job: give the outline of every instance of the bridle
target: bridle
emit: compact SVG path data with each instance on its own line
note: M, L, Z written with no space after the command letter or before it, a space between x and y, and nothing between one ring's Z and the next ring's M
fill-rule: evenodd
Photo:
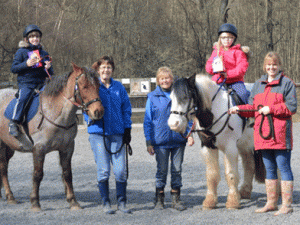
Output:
M79 87L78 82L81 77L87 74L83 73L82 74L77 77L76 77L75 81L74 92L74 97L75 101L73 101L69 98L67 98L61 91L61 93L63 97L74 105L83 110L81 111L83 112L87 112L89 111L88 106L95 102L100 101L101 103L101 99L99 97L89 101L86 104L83 100L81 96ZM45 119L50 123L60 128L67 130L71 128L77 124L76 120L73 124L72 124L68 126L65 126L57 124L45 116L42 105L42 97L40 98L41 112L42 118L40 124L39 123L38 128L39 130L42 124L44 118ZM77 103L77 98L79 99L80 103Z
M185 116L189 122L188 115L190 114L191 115L195 114L197 116L196 117L201 115L201 104L197 97L198 95L198 93L196 89L192 87L188 87L190 86L187 84L189 95L189 101L188 106L186 112L171 111L171 114L175 114L183 116ZM216 124L226 115L228 115L225 122L222 127L218 132L214 133L214 136L216 136L220 134L224 129L228 123L231 116L232 115L227 113L229 112L227 111L226 111L216 120L210 125L209 126L199 130L194 130L195 122L194 120L193 125L188 135L188 136L193 132L203 132L211 130L212 127ZM229 111L230 106L230 102L229 95L228 96L228 109ZM214 100L219 91L219 89L213 98L212 101ZM191 107L191 103L193 99L193 104ZM189 112L193 110L195 111L191 113ZM231 127L228 128L232 129Z
M97 101L101 102L101 99L99 97L89 101L86 104L83 100L81 96L78 84L79 79L83 76L87 74L83 73L82 74L77 77L76 77L74 89L74 97L75 101L73 103L70 99L71 102L79 108L81 108L83 112L87 112L89 111L88 106ZM80 103L79 105L77 102L77 98L79 99ZM63 95L65 98L69 100L68 98L67 98Z

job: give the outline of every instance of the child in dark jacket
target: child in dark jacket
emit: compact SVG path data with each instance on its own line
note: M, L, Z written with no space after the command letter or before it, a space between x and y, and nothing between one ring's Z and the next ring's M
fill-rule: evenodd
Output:
M36 88L41 88L43 85L48 75L46 71L48 69L49 74L53 75L53 71L49 55L42 47L40 43L41 41L42 33L39 27L33 24L26 27L23 33L24 40L19 42L19 48L15 55L11 68L11 72L18 74L17 80L18 84L17 102L14 108L12 119L9 124L9 133L13 136L17 137L19 135L19 131L18 124L21 124L23 121L24 112L24 108Z
M154 91L148 94L144 120L144 131L146 142L147 150L150 155L155 155L157 164L156 183L156 188L155 209L164 209L164 190L167 178L169 159L171 166L171 185L172 207L180 211L187 209L180 201L180 190L182 186L182 179L181 174L185 148L187 141L189 146L194 145L194 140L191 135L187 140L178 133L171 130L168 125L168 119L170 115L171 105L170 93L173 82L173 75L171 69L167 67L162 67L158 69L156 77L157 87Z

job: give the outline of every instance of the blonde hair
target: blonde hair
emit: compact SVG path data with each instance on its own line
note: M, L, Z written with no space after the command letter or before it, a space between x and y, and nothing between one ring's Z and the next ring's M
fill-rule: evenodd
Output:
M281 67L282 67L282 62L280 57L278 53L274 52L268 52L264 59L263 70L265 73L266 71L266 64L267 64L269 60L273 61Z
M169 75L172 79L172 81L174 77L173 76L172 70L168 67L161 67L157 70L156 77L156 84L159 85L159 81L160 77L164 74L162 73L168 73Z
M236 36L229 32L224 32L220 33L217 44L216 48L217 46L217 55L219 56L220 49L222 45L221 38L221 34L223 33L227 33L233 37L234 37L234 41L232 43L232 47L234 45L236 38Z

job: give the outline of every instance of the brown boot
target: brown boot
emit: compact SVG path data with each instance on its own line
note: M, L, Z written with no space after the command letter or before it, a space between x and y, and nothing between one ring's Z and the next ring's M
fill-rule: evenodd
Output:
M180 198L180 189L173 189L171 190L172 202L172 208L173 208L179 211L182 211L186 209L186 207L181 203Z
M154 209L156 210L160 210L164 209L164 197L165 197L164 193L164 189L162 188L156 188L155 206Z
M281 181L282 199L282 205L280 209L274 214L276 216L282 214L287 214L293 212L293 209L291 205L292 204L293 196L293 181Z
M278 197L277 186L278 180L267 179L265 180L267 196L267 201L266 205L262 208L255 210L256 213L263 213L271 211L274 211L278 209L277 202L278 204Z

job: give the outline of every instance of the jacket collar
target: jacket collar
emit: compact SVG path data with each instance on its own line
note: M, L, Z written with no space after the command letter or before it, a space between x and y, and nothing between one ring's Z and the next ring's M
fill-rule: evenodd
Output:
M278 85L279 84L281 79L284 75L283 72L279 72L276 76L273 81L269 83L268 80L268 76L267 74L262 76L260 80L261 83L264 83L268 85L273 85L271 86L276 85Z
M165 96L165 95L160 86L157 86L155 90L154 89L154 94L158 96Z

